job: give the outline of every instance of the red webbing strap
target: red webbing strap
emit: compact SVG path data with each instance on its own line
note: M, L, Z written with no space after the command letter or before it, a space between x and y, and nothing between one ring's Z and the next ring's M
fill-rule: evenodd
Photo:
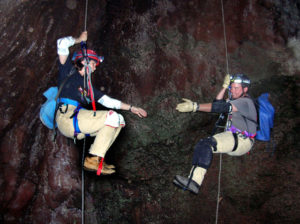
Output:
M90 81L90 79L88 83L89 85L89 94L90 92L92 102L93 110L96 111L96 108L95 101L92 89L92 86Z
M98 177L100 175L102 171L104 158L101 158L101 160L98 167L97 173Z

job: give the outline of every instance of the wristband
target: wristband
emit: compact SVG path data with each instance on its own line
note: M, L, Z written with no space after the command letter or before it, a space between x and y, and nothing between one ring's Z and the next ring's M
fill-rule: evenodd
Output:
M195 102L193 102L193 108L192 112L196 112L197 110L198 104Z

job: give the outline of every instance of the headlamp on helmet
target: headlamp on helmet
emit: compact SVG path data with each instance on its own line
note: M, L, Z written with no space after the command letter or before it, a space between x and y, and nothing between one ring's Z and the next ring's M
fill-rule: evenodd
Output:
M241 85L244 87L249 87L251 82L250 81L250 80L246 75L242 74L233 74L235 75L231 75L230 78L230 84L235 83L243 84Z

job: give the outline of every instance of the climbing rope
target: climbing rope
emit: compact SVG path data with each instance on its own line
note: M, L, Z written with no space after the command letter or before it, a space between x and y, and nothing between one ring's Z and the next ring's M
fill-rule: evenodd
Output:
M89 94L91 98L92 102L92 106L94 111L94 115L95 117L96 107L94 96L94 93L92 84L91 73L92 69L91 69L90 65L87 65L85 68L85 76L87 76L87 81Z
M86 61L85 68L84 85L84 90L86 90L86 82L88 87L88 88L90 96L91 96L92 102L92 106L94 111L94 115L95 117L96 106L94 98L94 94L92 85L91 80L91 68L88 66L87 66L89 63L89 61L87 53L87 47L86 42L81 42L81 49L83 57L85 57ZM84 32L85 31L87 31L87 25L88 7L88 0L86 0L85 11ZM86 77L87 75L87 79L86 81Z
M221 181L222 163L222 153L220 153L219 158L219 166L218 183L218 188L217 199L216 214L216 218L215 223L217 224L218 222L219 207L220 197L221 185ZM225 24L224 11L223 0L221 0L222 18L223 30L224 40L225 50L226 66L226 70L227 74L229 74L229 70L228 55L227 46L226 31ZM228 119L229 116L227 116L227 120L225 128L225 130L227 129Z
M224 39L225 50L226 66L226 71L228 75L229 73L229 65L227 45L226 31L225 22L224 13L223 0L221 0L222 16L223 31Z
M85 136L83 145L82 162L82 199L81 212L82 210L81 224L84 224L85 222L85 183L84 168L83 170L84 164L85 153L86 141L86 136ZM88 30L87 29L87 14L88 4L88 0L86 0L85 12L85 16L84 31ZM85 78L84 81L85 82ZM85 83L83 84L85 85Z
M84 31L88 30L87 29L87 14L88 4L88 0L86 0L85 13L85 25L84 23L85 27L84 25Z
M80 223L84 224L84 219L85 215L84 217L85 205L85 189L84 174L84 170L83 168L84 164L85 148L86 142L86 138L84 138L83 148L82 161L82 222Z

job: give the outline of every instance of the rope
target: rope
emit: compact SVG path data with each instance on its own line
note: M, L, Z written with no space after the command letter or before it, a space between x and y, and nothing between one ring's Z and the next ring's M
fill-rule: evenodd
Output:
M80 223L84 224L84 219L85 215L84 217L85 205L85 191L84 176L84 170L83 168L84 164L85 150L86 142L86 138L84 138L83 150L82 159L82 222Z
M225 49L226 65L226 71L228 75L229 73L229 65L227 45L226 30L225 25L224 10L223 4L223 0L221 0L222 14L222 19L223 29L224 41Z
M86 88L86 83L89 90L89 94L91 95L92 104L94 112L94 116L95 116L96 106L94 98L94 93L92 88L91 77L91 70L90 66L86 66L85 64L85 68L84 85L84 91ZM86 42L82 42L81 46L82 50L83 57L84 56L86 56L86 60L87 60L86 64L88 64L89 61L87 55L87 49ZM85 11L85 18L84 27L84 31L87 31L87 25L88 7L88 0L86 0ZM86 80L86 76L87 74L87 78Z
M88 4L88 0L86 0L85 13L85 25L84 23L85 27L84 25L84 31L88 30L87 29L87 14Z
M220 185L221 180L221 176L222 164L222 153L220 153L219 158L220 158L219 161L219 168L218 183L218 189L217 200L216 215L216 219L215 223L217 224L218 223L218 219L219 205L220 191L221 183Z
M92 84L91 73L92 70L90 65L89 65L85 67L86 71L85 69L85 75L87 75L87 79L88 89L92 102L92 106L94 111L94 115L95 117L96 107L94 96L94 93Z
M83 224L85 223L85 187L84 168L83 170L85 154L86 141L86 137L85 136L83 146L82 163L82 202L81 209L82 213L81 222ZM86 0L85 12L85 16L84 31L88 30L87 29L87 14L88 4L88 0ZM84 79L84 84L85 82L85 77Z
M219 158L219 166L218 183L218 188L217 199L216 214L216 218L215 222L216 224L218 223L219 205L220 200L221 182L222 164L222 153L220 153ZM226 32L225 24L224 11L223 0L221 0L222 18L223 29L224 41L225 50L226 66L226 71L228 75L229 73L229 65L227 45ZM225 130L226 130L228 123L228 117L230 116L227 116L227 120Z

